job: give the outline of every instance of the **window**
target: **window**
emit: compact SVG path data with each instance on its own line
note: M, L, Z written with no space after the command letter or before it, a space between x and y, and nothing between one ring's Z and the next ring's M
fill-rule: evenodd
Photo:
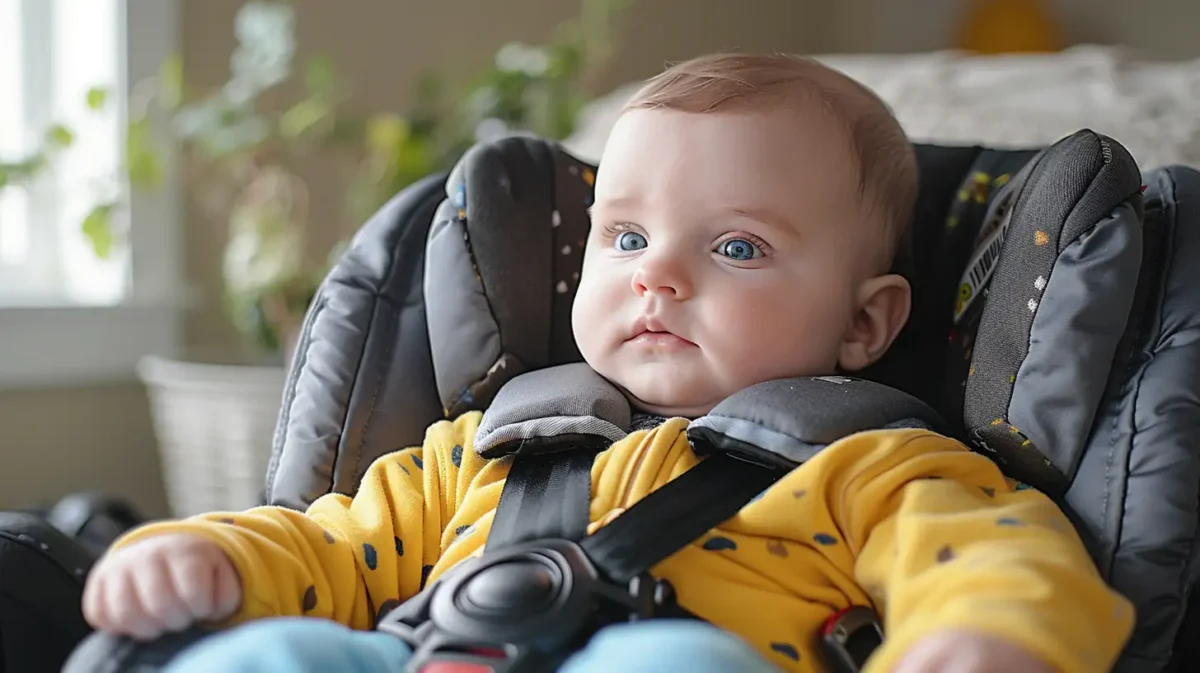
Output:
M130 232L105 260L97 257L82 232L82 222L93 206L118 196L128 92L133 84L157 74L161 61L178 49L177 0L0 0L0 162L17 162L39 148L51 124L62 124L73 132L73 142L53 159L52 168L27 184L0 186L0 387L83 383L133 378L136 360L149 353L171 355L178 340L179 287L179 195L169 161L165 189L125 199L115 227ZM109 92L107 103L96 111L87 106L87 91L100 86Z
M127 290L128 256L119 253L102 262L90 249L79 227L91 206L105 198L119 176L121 111L111 102L95 111L86 106L86 93L92 86L112 90L120 81L118 63L121 57L118 0L0 0L0 156L13 162L38 150L47 129L59 122L74 133L74 142L55 159L52 170L27 186L9 186L0 193L0 304L115 304L122 300Z

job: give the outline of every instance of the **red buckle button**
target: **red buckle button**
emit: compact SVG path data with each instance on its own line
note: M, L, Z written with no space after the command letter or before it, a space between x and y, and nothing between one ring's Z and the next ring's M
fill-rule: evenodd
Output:
M426 664L420 669L420 673L494 673L494 669L489 665L472 662L460 661L433 661ZM489 648L467 648L466 653L477 656L498 659L505 656L504 650Z
M489 666L481 664L466 662L443 661L441 662L431 662L422 667L420 673L494 673L494 669Z

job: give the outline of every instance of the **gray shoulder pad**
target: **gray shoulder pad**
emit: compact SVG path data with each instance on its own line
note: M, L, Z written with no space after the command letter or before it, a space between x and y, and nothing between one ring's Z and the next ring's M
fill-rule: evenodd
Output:
M629 434L631 415L629 403L620 391L584 363L576 363L537 370L517 376L502 387L484 414L475 439L475 449L483 457L492 458L521 453L551 452L559 448L593 447L601 449Z
M824 447L846 436L868 430L907 427L942 428L942 421L931 407L904 392L870 381L839 376L827 376L774 380L749 387L731 396L716 406L709 415L696 419L688 427L688 437L697 453L724 451L736 453L749 459L789 469L811 458Z

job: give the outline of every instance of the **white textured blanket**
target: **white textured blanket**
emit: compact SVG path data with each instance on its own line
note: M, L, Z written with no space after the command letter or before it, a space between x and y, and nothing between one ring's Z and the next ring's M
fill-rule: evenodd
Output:
M999 147L1043 146L1084 127L1112 136L1128 148L1144 169L1178 162L1200 167L1200 61L1158 62L1141 60L1131 53L1118 48L1080 46L1055 55L980 57L950 51L909 55L842 55L817 57L871 87L889 103L913 140L946 144L981 144ZM566 146L586 159L596 160L621 104L632 94L635 84L621 88L590 106L577 133Z

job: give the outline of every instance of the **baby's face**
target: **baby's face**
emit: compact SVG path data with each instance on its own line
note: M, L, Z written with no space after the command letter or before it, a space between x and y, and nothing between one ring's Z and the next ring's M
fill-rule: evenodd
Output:
M833 373L855 315L866 268L855 173L843 131L819 113L806 120L785 112L692 114L665 110L637 110L626 113L613 128L597 178L591 228L573 316L574 335L588 364L623 389L637 407L667 415L698 416L743 387L778 378Z

